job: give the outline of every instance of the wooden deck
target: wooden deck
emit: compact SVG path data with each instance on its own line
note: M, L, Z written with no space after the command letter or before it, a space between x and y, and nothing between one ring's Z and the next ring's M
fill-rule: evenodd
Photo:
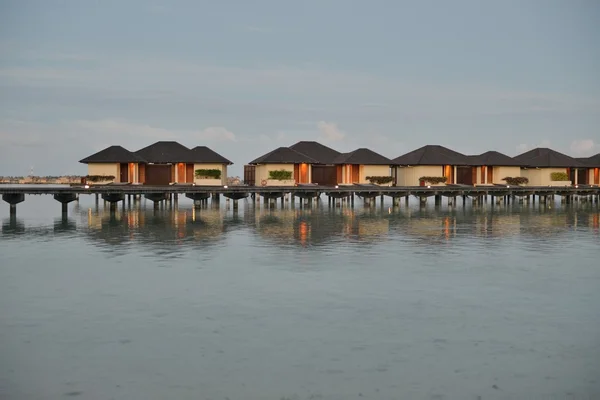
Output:
M128 195L163 194L216 194L239 193L256 194L281 193L299 195L323 194L332 195L355 194L359 195L369 193L393 197L413 196L432 196L439 195L447 197L465 196L498 196L513 195L520 196L535 195L539 196L554 195L600 195L600 186L594 186L537 187L527 186L522 187L497 185L491 186L450 185L442 186L416 186L402 187L398 186L358 185L329 186L309 185L287 186L197 186L181 184L161 186L126 184L93 185L88 187L80 185L44 185L40 184L22 185L2 184L0 188L0 195L11 194L39 195L44 194L119 194Z
M25 195L52 195L54 199L61 203L64 216L68 211L68 204L83 195L94 195L97 203L100 197L110 204L111 212L116 211L117 203L134 200L142 196L153 202L156 210L165 201L176 201L181 193L194 201L195 207L206 206L212 196L211 204L218 206L221 195L233 201L233 208L237 209L239 200L250 197L255 205L258 197L272 208L280 198L282 208L287 197L294 205L294 198L300 198L300 208L305 202L310 208L315 200L319 201L321 195L326 194L330 206L340 206L344 203L354 206L355 196L363 199L366 205L371 205L376 197L380 197L382 206L385 196L392 198L394 207L400 206L400 200L403 196L407 204L410 196L416 196L423 206L427 201L427 197L434 196L436 205L442 204L442 197L448 197L448 205L457 205L457 198L462 197L462 203L466 205L466 199L471 197L473 204L486 202L489 197L493 202L509 204L518 198L522 201L531 199L535 203L537 196L541 205L558 195L568 204L574 200L589 201L596 204L600 203L600 186L534 187L448 185L443 186L387 187L375 185L354 185L332 186L309 185L287 186L199 186L180 184L164 186L117 184L85 186L81 185L44 185L40 184L22 185L0 185L0 194L5 202L9 204L11 217L16 216L17 205L25 200Z

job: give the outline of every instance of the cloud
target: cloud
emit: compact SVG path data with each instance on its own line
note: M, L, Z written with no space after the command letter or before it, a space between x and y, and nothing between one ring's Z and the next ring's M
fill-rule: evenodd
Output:
M577 96L565 93L542 93L466 84L434 84L377 76L350 70L332 70L311 64L297 65L267 65L234 67L207 63L202 60L157 58L150 58L129 54L97 55L72 53L58 50L54 52L12 49L8 57L16 61L0 69L0 83L20 88L85 90L87 98L96 99L109 95L115 97L131 97L131 93L154 100L157 96L180 100L185 97L186 102L212 97L205 93L220 93L220 97L240 98L239 91L260 91L274 96L282 94L291 99L287 104L292 109L308 105L325 108L329 113L336 108L348 117L372 118L374 113L379 118L450 116L470 117L475 116L538 115L542 113L571 113L582 112L599 113L600 101L597 97ZM70 63L56 63L57 54ZM281 107L281 101L270 103ZM32 63L32 59L42 64Z
M89 133L111 136L133 136L146 138L154 140L176 140L179 135L172 131L162 128L153 127L146 124L136 124L123 120L107 119L101 120L79 120L72 122L73 126L81 128Z
M338 128L336 123L327 122L323 121L319 121L317 124L317 128L320 134L320 140L327 142L333 142L342 140L346 137L346 133Z
M592 155L596 153L596 151L600 151L600 145L598 145L591 139L585 139L581 140L575 140L570 144L570 148L571 152L575 155L581 156Z
M273 149L277 146L273 146L274 143L279 144L283 142L286 142L290 140L289 135L285 132L281 131L272 135L262 134L259 135L259 140L270 144L273 148Z
M223 127L217 126L210 127L200 130L173 130L151 126L147 124L139 124L123 120L111 119L105 119L101 120L82 120L74 121L72 125L79 127L89 132L104 136L113 136L117 138L126 136L154 140L163 140L200 141L236 141L236 137L234 133Z
M209 127L205 129L200 131L198 135L198 139L213 141L217 140L218 141L237 141L235 134L223 127L215 126L217 127Z
M5 120L0 122L0 143L3 143L0 147L0 154L4 154L4 150L9 151L11 147L42 147L47 146L51 139L43 134L43 125L34 122L17 120Z

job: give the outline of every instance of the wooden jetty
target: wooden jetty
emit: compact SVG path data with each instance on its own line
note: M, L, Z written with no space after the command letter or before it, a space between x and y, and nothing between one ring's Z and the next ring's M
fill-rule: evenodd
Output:
M176 201L181 194L193 200L195 205L200 206L207 203L210 198L215 202L219 202L221 195L233 201L234 209L238 207L238 200L249 197L255 203L260 196L267 204L274 204L278 198L283 203L285 199L293 201L295 197L301 198L300 205L312 205L313 200L319 201L323 193L328 197L329 205L339 205L342 201L354 206L355 197L361 198L367 205L380 196L382 203L385 196L392 198L394 206L399 206L401 197L408 203L409 196L417 197L423 205L429 197L434 197L436 206L441 204L442 197L448 198L448 204L456 205L457 199L461 198L464 205L468 197L473 202L493 202L530 201L544 203L550 198L560 196L562 201L569 203L575 200L588 201L598 204L600 200L600 187L583 185L558 187L552 186L540 187L500 185L471 186L467 185L418 186L404 187L361 184L332 186L311 185L283 186L197 186L189 184L175 184L164 186L129 184L83 185L50 185L34 184L32 185L0 185L1 198L10 205L11 215L16 213L16 205L24 201L26 195L51 195L62 204L62 212L67 213L67 204L78 199L80 195L95 195L97 202L100 197L111 205L111 210L116 209L117 203L139 199L142 196L154 202L156 208L163 201Z

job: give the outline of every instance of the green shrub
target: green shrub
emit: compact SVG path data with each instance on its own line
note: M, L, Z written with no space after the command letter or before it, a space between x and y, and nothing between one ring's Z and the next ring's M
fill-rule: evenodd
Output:
M292 179L292 171L280 170L276 170L272 171L269 171L269 179L278 180L288 180Z
M393 177L391 176L367 176L366 179L372 184L378 184L380 185L389 183L393 181Z
M447 181L447 177L438 177L428 176L424 176L419 178L419 181L423 181L427 183L434 184L444 183Z
M524 177L506 177L501 180L505 181L508 185L512 185L516 186L524 184L526 184L529 182L528 178Z
M96 182L111 181L115 179L115 176L111 175L88 175L84 178L89 182Z
M550 174L551 180L552 181L568 181L570 180L568 174L564 172L554 172Z
M221 177L222 171L219 169L199 169L195 170L195 177L201 179L220 179Z

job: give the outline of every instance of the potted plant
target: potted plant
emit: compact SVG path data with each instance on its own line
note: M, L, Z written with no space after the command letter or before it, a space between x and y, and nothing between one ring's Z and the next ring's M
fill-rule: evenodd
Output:
M550 186L570 186L571 184L571 180L570 182L569 175L565 172L552 172L550 175Z
M264 186L291 186L295 185L295 181L293 178L293 172L287 170L281 169L279 170L273 170L269 171L268 175L268 179L260 183Z
M92 183L93 184L101 184L99 185L113 183L115 178L115 176L111 175L86 175L85 180L88 184Z
M194 174L195 176L195 184L199 185L214 186L218 186L222 184L222 169L197 169Z
M424 186L427 184L431 186L444 186L447 180L447 177L439 176L423 176L419 178L420 186Z
M367 180L372 184L374 184L382 186L390 186L393 181L393 177L391 176L367 176L366 179Z
M506 181L507 185L514 186L518 186L525 185L529 183L529 179L526 177L506 177L501 180Z

